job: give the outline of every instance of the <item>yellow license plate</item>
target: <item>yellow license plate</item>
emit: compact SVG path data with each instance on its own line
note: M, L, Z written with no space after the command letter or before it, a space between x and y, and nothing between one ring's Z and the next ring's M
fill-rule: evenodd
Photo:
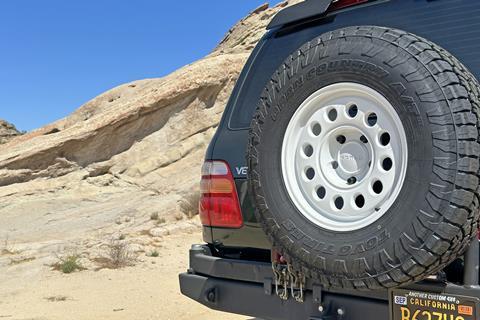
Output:
M438 293L431 293L408 290L393 290L390 292L391 320L477 320L477 312L479 300L478 298Z

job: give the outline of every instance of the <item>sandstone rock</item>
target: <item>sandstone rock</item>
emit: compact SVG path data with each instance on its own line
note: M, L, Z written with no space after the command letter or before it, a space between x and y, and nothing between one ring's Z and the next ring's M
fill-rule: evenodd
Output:
M231 28L224 38L211 54L212 56L223 54L239 53L250 52L263 35L266 27L275 14L286 6L301 2L301 0L291 0L282 2L271 8L266 4L260 6L256 9L252 11L252 13Z
M149 79L136 81L119 86L91 100L67 117L49 125L19 137L15 128L0 124L0 138L11 135L18 137L0 147L0 240L8 238L20 243L34 243L45 252L54 248L51 243L77 243L79 239L107 239L108 235L132 233L151 228L150 214L157 211L167 224L149 232L156 237L198 228L198 224L187 219L172 225L181 215L178 204L185 197L198 190L199 174L205 150L215 130L235 82L251 50L265 31L265 27L276 12L285 6L300 1L296 0L282 3L272 8L262 5L232 28L211 54L161 79Z
M0 120L0 144L2 144L6 143L16 137L21 135L21 134L15 127L15 126L3 120Z

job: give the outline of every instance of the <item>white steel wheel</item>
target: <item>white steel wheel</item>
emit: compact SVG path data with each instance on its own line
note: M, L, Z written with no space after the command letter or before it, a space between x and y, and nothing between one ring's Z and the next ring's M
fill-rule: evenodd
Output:
M397 197L402 187L407 169L407 142L404 128L396 111L383 95L369 87L356 83L345 82L327 86L315 92L302 103L289 122L283 141L281 160L283 179L289 196L302 215L318 226L333 231L353 231L371 225L386 213Z

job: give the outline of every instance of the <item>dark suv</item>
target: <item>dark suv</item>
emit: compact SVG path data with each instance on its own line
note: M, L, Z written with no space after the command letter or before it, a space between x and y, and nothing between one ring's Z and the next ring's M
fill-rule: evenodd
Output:
M480 73L480 0L308 0L282 10L271 22L265 35L254 50L238 80L217 131L208 149L202 172L200 210L205 244L191 246L189 271L179 276L183 294L213 309L268 319L330 319L457 320L480 319L479 258L478 234L480 145L479 140L480 98L478 80Z

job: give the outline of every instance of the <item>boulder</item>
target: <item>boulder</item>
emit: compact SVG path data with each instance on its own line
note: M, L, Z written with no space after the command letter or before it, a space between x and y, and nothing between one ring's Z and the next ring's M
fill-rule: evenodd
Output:
M3 144L8 142L14 138L21 135L21 134L15 127L15 126L6 121L0 119L0 144Z

